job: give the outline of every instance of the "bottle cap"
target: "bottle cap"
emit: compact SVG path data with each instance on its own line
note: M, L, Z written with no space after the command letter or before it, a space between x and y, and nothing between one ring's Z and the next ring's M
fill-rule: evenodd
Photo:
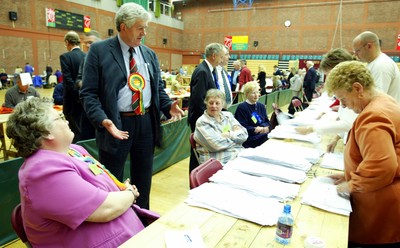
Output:
M291 213L291 205L287 204L285 205L284 206L284 212L287 213Z
M309 236L311 237L307 237L307 238L304 242L304 247L307 248L324 248L325 246L325 242L321 239L317 237Z

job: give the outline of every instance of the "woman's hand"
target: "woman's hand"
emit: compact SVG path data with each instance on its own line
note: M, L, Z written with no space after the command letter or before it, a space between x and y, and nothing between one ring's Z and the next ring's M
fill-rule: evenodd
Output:
M226 132L222 132L221 136L224 138L230 138L230 132L228 131Z
M125 191L131 191L134 196L134 200L133 202L135 203L137 198L138 198L140 194L139 193L137 187L135 185L131 185L130 183L130 179L128 179L130 178L126 179L124 183L127 188Z
M327 146L327 152L329 153L333 153L338 141L340 138L340 136L336 135L336 136Z
M255 133L260 134L269 133L269 127L263 127L259 126L255 128Z
M313 132L314 131L312 127L310 126L298 126L300 127L296 127L295 130L298 133L304 135L306 135Z
M337 185L342 183L345 182L345 178L344 173L335 173L337 174L333 174L327 177L334 179L332 180L334 180L334 184Z
M351 191L349 185L349 183L347 182L343 182L338 185L337 186L336 190L337 190L338 195L344 198L349 199Z

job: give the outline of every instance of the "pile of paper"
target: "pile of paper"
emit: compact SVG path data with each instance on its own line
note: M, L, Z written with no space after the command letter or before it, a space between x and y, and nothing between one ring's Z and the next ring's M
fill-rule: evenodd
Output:
M295 129L296 126L290 125L280 125L274 128L268 135L269 138L286 139L291 139L301 141L309 142L315 144L321 142L321 138L316 133L312 133L305 135L297 133ZM297 118L290 120L291 121L296 119Z
M269 163L287 167L290 168L300 170L306 172L311 168L312 164L310 160L306 159L305 150L301 151L300 152L301 148L289 150L283 146L279 147L283 149L280 149L277 147L260 146L253 149L244 149L239 155L239 157L247 158L251 160Z
M291 184L278 181L265 177L261 177L245 174L235 170L224 169L220 170L210 178L211 182L223 184L229 186L233 188L241 189L246 191L250 194L263 197L271 197L276 198L281 201L288 200L293 200L299 193L300 185L295 184Z
M234 160L229 161L224 167L224 169L231 169L239 171L248 174L256 176L261 176L270 178L285 182L292 183L303 183L307 178L307 174L303 171L275 164L265 162L257 161L242 157L239 157Z
M343 171L344 169L344 162L343 153L326 153L324 155L320 165L323 168L333 169Z
M320 177L313 179L308 188L302 197L301 204L310 205L331 212L343 215L349 216L352 211L350 200L339 196L337 193L336 186L331 178L327 177Z
M249 221L257 223L264 226L272 226L276 224L279 216L281 213L284 205L276 199L257 196L242 190L230 187L223 184L209 183L205 183L191 190L189 196L186 201L189 205L201 207L209 209L213 211Z

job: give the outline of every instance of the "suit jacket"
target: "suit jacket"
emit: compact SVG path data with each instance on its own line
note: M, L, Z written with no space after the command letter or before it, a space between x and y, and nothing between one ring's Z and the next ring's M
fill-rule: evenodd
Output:
M86 54L77 48L61 55L60 56L60 60L61 68L63 75L63 85L64 89L63 94L63 113L67 115L73 113L82 112L83 110L81 103L79 101L79 91L75 83L77 75L79 70L79 66Z
M127 73L122 52L119 43L118 36L92 44L85 61L83 76L83 83L80 94L81 99L88 118L97 129L96 138L97 146L101 149L110 153L116 153L120 140L114 138L102 125L102 120L107 119L112 120L116 127L121 130L122 124L117 102L119 90L127 84ZM159 68L159 63L156 54L149 48L140 44L140 50L147 65L149 70L151 91L152 95L150 111L155 144L161 146L161 138L160 111L170 118L169 112L172 102L164 90Z
M315 88L315 86L318 80L317 75L317 73L314 67L311 67L307 72L304 79L303 87L306 89L310 90L314 90Z
M191 93L189 102L188 123L190 126L192 131L194 131L197 119L203 114L206 107L204 101L206 94L207 90L213 88L217 88L214 81L213 76L210 70L206 61L199 64L192 74L190 85L190 91Z

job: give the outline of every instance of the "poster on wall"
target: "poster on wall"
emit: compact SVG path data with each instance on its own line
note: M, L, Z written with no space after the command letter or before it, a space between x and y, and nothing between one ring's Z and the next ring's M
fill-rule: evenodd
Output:
M46 8L46 26L49 27L64 29L72 30L82 32L89 32L90 30L90 16L84 16L79 14L68 12L61 10L50 8Z
M226 36L224 40L224 44L232 51L242 50L248 50L248 36Z
M226 36L224 39L224 45L228 47L230 51L231 49L232 51L232 36Z
M398 34L397 46L397 50L400 50L400 34Z

